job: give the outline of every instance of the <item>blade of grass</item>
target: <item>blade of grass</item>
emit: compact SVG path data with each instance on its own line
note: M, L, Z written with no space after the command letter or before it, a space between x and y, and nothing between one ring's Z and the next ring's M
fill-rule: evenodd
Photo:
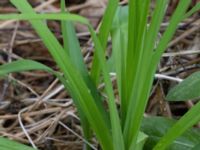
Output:
M82 55L81 50L78 39L77 38L75 30L72 22L64 20L61 21L61 26L63 37L63 42L65 51L67 52L74 64L80 71L83 76L87 76L85 77L88 78L88 72L84 63L84 60ZM69 13L65 11L65 0L61 0L61 13L66 14L64 13Z
M98 58L100 61L101 59L100 64L100 69L102 69L105 84L105 88L107 92L108 96L108 101L110 113L111 124L112 128L112 133L114 148L116 150L125 150L123 138L120 122L117 109L116 107L114 93L112 86L112 83L109 76L108 66L106 64L106 60L104 56L104 52L102 46L101 48L101 44L91 26L89 26L89 29L91 33L91 35L95 44Z
M195 6L184 15L183 19L185 19L189 17L199 10L200 10L200 2L198 2Z
M182 21L184 15L187 9L188 8L191 1L192 0L183 0L185 1L180 1L179 4L176 9L172 17L169 25L160 41L154 53L154 55L152 59L152 65L155 66L157 65L160 59L162 54L167 47L168 44L170 40L173 36L175 32L179 22Z
M192 127L196 123L200 120L199 109L200 111L200 102L199 102L189 110L175 125L171 128L169 130L165 135L165 136L161 138L161 139L154 148L154 150L163 150L167 148L174 140L182 134L188 129Z
M130 63L128 63L133 60L133 59L136 55L135 49L136 49L135 41L137 40L137 31L138 29L136 25L134 25L135 22L139 20L138 7L138 1L134 0L130 0L132 1L129 1L129 5L128 26L128 41L127 50L124 51L125 57L125 64L123 65L125 69L124 68L125 74L124 72L124 77L122 80L122 84L123 88L121 89L122 91L120 92L122 96L121 99L121 111L122 125L124 129L124 126L127 112L128 102L129 104L128 93L128 87L133 83L133 79L131 79L131 76L133 76L133 71L135 68L134 64L131 62L131 65L133 66L130 67ZM126 144L124 145L127 145L128 140L125 140ZM126 68L128 68L129 66L129 69ZM131 67L132 69L130 69ZM128 83L129 82L131 83Z
M122 120L125 120L126 116L127 107L129 102L128 101L128 89L129 91L132 90L127 88L130 87L133 82L133 75L134 77L133 71L136 67L135 64L129 63L135 58L137 54L138 56L138 52L136 50L136 43L138 36L138 26L140 25L139 22L137 27L136 23L139 19L138 3L138 1L136 0L130 0L129 3L129 9L128 26L128 48L126 54L126 62L125 67L126 65L125 74L124 84L125 86L124 93L125 97L121 100L122 113L124 113L124 115L122 115ZM130 67L130 64L132 66ZM130 82L129 80L130 78ZM129 82L131 83L128 83Z
M107 42L109 35L113 20L114 17L118 6L119 0L109 0L107 6L106 10L103 17L99 31L99 35L98 36L101 43L102 47L104 51L106 50ZM92 78L96 85L97 85L99 80L100 70L99 61L102 61L100 60L99 60L95 50L95 52L92 66L91 73Z
M70 59L51 32L49 30L45 24L42 21L34 20L29 21L43 40L45 44L52 54L52 55L56 61L66 77L69 83L70 87L76 94L78 98L78 104L82 110L87 117L92 127L95 132L98 139L104 149L112 149L113 144L112 146L111 137L109 131L108 125L106 122L105 118L103 118L102 114L104 114L99 111L99 107L94 103L94 100L90 93L90 91L88 88L80 75L73 66L73 64L70 60ZM19 1L15 0L10 1L15 5L16 5L19 10L27 14L28 12L28 15L35 14L33 10L27 2L23 0ZM105 132L101 133L103 129Z
M71 27L71 23L70 26L68 23L70 22L68 21L69 22L62 20L61 23L61 28L63 39L63 46L65 50L68 54L69 56L69 52L68 51L70 50L68 45L71 44L67 41L70 40L68 38L68 34L67 29ZM65 8L66 8L66 4L65 0L61 0L61 5L60 3L61 7L61 13L66 13ZM74 34L72 34L73 36L74 38ZM78 45L76 44L75 44L76 46Z
M153 51L155 47L155 45L158 39L158 35L160 28L162 22L164 17L169 0L165 0L165 1L158 0L156 4L156 7L151 18L152 18L151 23L150 21L150 26L149 26L145 40L144 48L146 53L145 58L151 56L149 55L153 55L149 53L153 53Z
M32 70L43 70L48 72L53 73L53 70L50 68L35 61L22 59L21 60L13 61L12 63L8 63L1 65L0 66L0 76L2 76L6 75L10 73L25 71Z
M28 13L16 14L12 14L0 15L0 19L3 20L14 20L15 18L19 20L23 20L26 21L26 20L31 21L31 20L36 21L47 19L48 20L66 20L79 22L85 25L89 25L89 21L83 17L73 14L54 13L44 14L38 14L30 12L26 12ZM62 50L66 53L64 54L68 54L64 51L63 47ZM43 23L43 25L44 25L46 26L47 25ZM29 17L28 15L30 15L30 19Z
M19 59L21 60L13 61L13 62L1 65L0 66L0 77L3 76L10 74L8 73L13 73L25 71L29 71L40 70L45 71L54 75L61 81L65 81L63 82L62 83L66 85L67 83L65 79L61 73L56 71L55 71L49 67L45 65L35 61L23 59ZM68 88L68 85L67 86Z
M98 97L100 98L96 98L97 103L101 103L101 101L100 97L96 94L98 92L96 91L95 90L95 85L92 85L92 81L90 79L88 72L84 63L84 60L82 55L81 50L78 39L77 38L75 30L73 25L72 22L64 20L62 20L61 23L61 29L63 37L63 41L64 49L67 53L71 59L74 64L80 72L89 88L92 89L91 92L94 96L94 97ZM91 139L92 133L90 128L89 123L87 119L83 119L85 120L81 122L82 125L84 137L89 141ZM65 1L66 0L61 0L61 13L69 13L65 11L66 6ZM91 148L86 144L84 144L85 149L88 150ZM101 104L97 104L100 106L101 106ZM83 118L84 116L81 117Z
M114 59L115 67L117 75L117 81L119 94L121 102L121 106L125 104L121 101L124 100L124 96L125 82L122 80L125 79L125 67L127 45L128 37L127 38L128 32L128 22L127 24L128 16L128 7L119 7L113 23L113 27L111 32L112 42L112 55L114 55ZM124 108L126 107L121 107L121 116L124 116ZM124 122L122 119L122 127L124 123Z

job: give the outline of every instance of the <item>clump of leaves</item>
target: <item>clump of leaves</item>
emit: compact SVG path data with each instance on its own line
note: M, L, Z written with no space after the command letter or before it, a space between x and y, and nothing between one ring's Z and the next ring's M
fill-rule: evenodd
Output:
M89 140L94 132L103 150L125 150L142 149L147 136L140 131L143 116L154 77L154 75L162 54L173 36L179 23L199 9L200 5L198 3L192 10L187 11L191 0L184 0L180 1L170 20L169 24L161 39L157 38L165 13L168 4L168 0L159 0L155 1L155 7L153 10L150 8L151 0L130 0L128 6L118 8L118 0L109 0L107 8L103 17L100 29L99 34L95 33L88 20L80 16L65 12L65 4L63 0L61 4L62 12L55 14L36 14L33 9L26 0L11 0L12 4L15 5L22 14L16 14L0 15L0 20L9 19L28 20L45 44L60 69L59 73L42 64L29 60L18 60L14 62L0 66L0 75L4 75L13 72L32 70L45 70L57 76L70 94L73 99L78 111L81 121L85 138ZM200 116L196 115L200 106L197 105L184 116L167 131L166 135L159 140L154 148L156 150L161 150L166 148L172 144L174 140L200 119ZM77 39L72 21L80 22L88 27L95 47L92 69L88 71L84 63L79 43ZM105 50L110 32L113 45L112 53L113 65L116 72L117 82L121 106L119 112L117 109L109 70L105 56ZM60 45L43 20L60 20L62 23L62 30L64 46ZM107 96L108 110L104 107L102 99L97 88L101 73L105 84L105 89ZM194 117L196 118L192 121L187 121Z

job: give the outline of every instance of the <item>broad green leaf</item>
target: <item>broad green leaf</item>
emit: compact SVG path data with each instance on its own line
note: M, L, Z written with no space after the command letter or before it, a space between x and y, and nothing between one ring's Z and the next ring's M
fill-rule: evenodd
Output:
M168 94L166 98L169 101L184 101L194 99L200 97L200 72L195 72L197 73L194 73L188 77L180 83L171 89Z
M200 148L200 144L198 144L193 148L191 149L193 150L199 150Z
M144 149L151 150L149 149L153 149L153 148L156 144L167 132L176 122L175 120L169 119L162 117L146 117L148 118L144 118L142 124L141 129L143 132L149 136L146 143L145 144ZM173 143L165 150L191 150L194 146L198 144L200 140L200 130L195 129L192 129L188 130L182 135L173 141Z
M200 106L200 102L199 102L194 106L184 115L173 125L159 141L154 148L154 150L163 150L169 147L173 142L174 141L183 134L200 120L200 112L199 114Z
M0 149L3 150L37 150L35 149L30 147L19 143L12 140L10 140L6 138L0 137Z

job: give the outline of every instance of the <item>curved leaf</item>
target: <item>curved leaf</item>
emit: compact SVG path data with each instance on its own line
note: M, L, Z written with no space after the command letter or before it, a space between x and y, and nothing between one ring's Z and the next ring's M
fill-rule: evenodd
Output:
M22 59L20 60L14 61L10 63L5 64L0 66L0 76L4 76L10 73L25 71L36 70L43 70L49 72L53 74L58 74L55 71L48 67L38 62L30 60Z
M166 98L169 101L184 101L194 99L200 97L200 72L197 72L193 74L184 80L184 81L180 83L176 86L170 90Z

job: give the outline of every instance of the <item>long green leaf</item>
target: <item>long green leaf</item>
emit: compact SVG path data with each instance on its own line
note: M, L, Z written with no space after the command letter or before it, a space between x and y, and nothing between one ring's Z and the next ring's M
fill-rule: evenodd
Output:
M109 0L107 6L106 10L103 17L101 25L99 30L99 34L98 36L103 49L105 51L107 44L107 42L109 35L115 13L116 12L119 1L120 0ZM92 67L91 71L91 75L95 83L98 84L100 72L100 63L98 63L102 60L99 60L97 54L95 50L95 52Z
M88 72L84 63L84 60L82 55L81 50L78 39L76 35L75 29L72 22L64 20L62 20L61 23L61 27L63 38L63 43L65 51L66 51L74 64L80 72L83 77L83 78L88 86L88 87L93 87L89 89L92 89L91 92L96 97L98 97L96 89L94 85L92 86L92 83L89 76ZM89 122L85 119L81 119L81 122L83 130L84 137L89 141L92 135L92 134L91 130L89 126ZM61 0L61 13L69 13L65 11L66 6L65 1L66 0ZM91 148L86 144L84 145L87 150L88 150ZM96 101L101 101L100 98L96 98ZM100 103L99 105L101 105Z
M54 75L59 79L63 82L62 83L66 85L67 83L63 76L60 72L55 71L49 67L45 65L38 62L32 60L20 59L21 60L14 61L10 63L5 63L7 64L0 65L0 76L5 76L9 74L10 73L15 73L19 72L28 71L40 70L45 71L52 74L53 75Z
M63 38L64 48L66 52L67 52L75 66L79 69L81 73L84 77L84 78L88 78L88 72L84 63L83 57L81 52L81 48L78 40L76 34L74 27L72 22L66 20L62 20L61 23ZM64 14L69 12L65 12L65 0L62 0L61 3L62 12L60 12Z
M121 126L119 118L117 109L116 107L114 94L111 81L109 75L108 67L106 64L106 60L104 56L104 52L99 41L98 40L95 33L92 29L92 27L90 27L91 37L92 35L97 51L98 59L102 61L100 61L100 66L102 70L104 78L105 86L106 92L107 90L108 97L108 101L110 112L111 125L112 127L113 139L114 149L117 150L124 150L125 147L124 146L123 136L122 133Z
M128 37L128 7L126 6L122 7L119 7L114 20L113 25L111 32L112 42L112 50L113 48L112 54L114 57L114 64L117 75L118 90L119 92L121 104L121 116L125 116L126 110L124 110L125 108L124 97L125 97L124 93L125 85L124 85L125 83L123 79L125 79L125 75L126 53L128 40L127 35ZM124 123L124 121L125 117L123 120L122 118L122 127Z
M160 59L162 54L167 47L167 46L169 42L173 36L177 28L179 22L182 21L184 14L185 14L188 7L191 1L192 0L182 0L184 1L180 1L178 6L177 7L171 19L170 23L161 39L155 51L154 56L152 59L152 64L154 67L158 63Z
M2 76L6 75L10 73L19 72L25 71L36 70L43 70L49 72L53 74L58 74L50 68L42 64L35 61L23 59L20 60L16 61L11 62L13 63L9 63L2 65L0 65L0 76Z
M125 95L123 99L121 100L122 102L122 112L125 114L121 117L124 118L126 118L126 111L128 110L127 108L129 101L130 96L127 95L130 95L131 85L133 85L134 75L136 75L132 73L135 71L137 64L132 64L132 60L138 56L139 56L139 52L136 49L136 43L138 36L138 26L140 25L139 16L138 5L138 1L136 0L130 0L129 4L129 8L128 25L128 45L126 54L125 75L125 79L123 79L125 83L124 82L125 87L123 96L124 95ZM138 22L138 25L136 25L136 22ZM129 86L129 90L128 88ZM122 120L124 120L123 118ZM130 69L131 68L133 69Z
M56 13L42 14L38 14L31 12L26 12L28 13L16 14L12 14L0 15L0 19L3 20L10 20L14 19L23 20L35 21L47 19L50 20L63 20L74 21L79 22L86 25L89 25L89 21L83 17L82 17L78 15L72 14ZM43 23L43 26L47 24ZM25 0L21 0L23 1Z
M63 21L65 20L61 21L61 28L63 39L63 46L66 51L67 51L67 52L69 56L69 52L68 51L70 50L68 45L70 44L68 44L69 42L68 43L69 38L68 40L68 34L67 29L71 27L71 23L70 25L66 23L69 23L69 21ZM61 9L61 13L66 13L66 9L65 11L66 7L66 3L65 0L61 0L60 5ZM73 36L74 38L74 33ZM77 46L76 43L75 45ZM79 48L78 46L77 48Z

